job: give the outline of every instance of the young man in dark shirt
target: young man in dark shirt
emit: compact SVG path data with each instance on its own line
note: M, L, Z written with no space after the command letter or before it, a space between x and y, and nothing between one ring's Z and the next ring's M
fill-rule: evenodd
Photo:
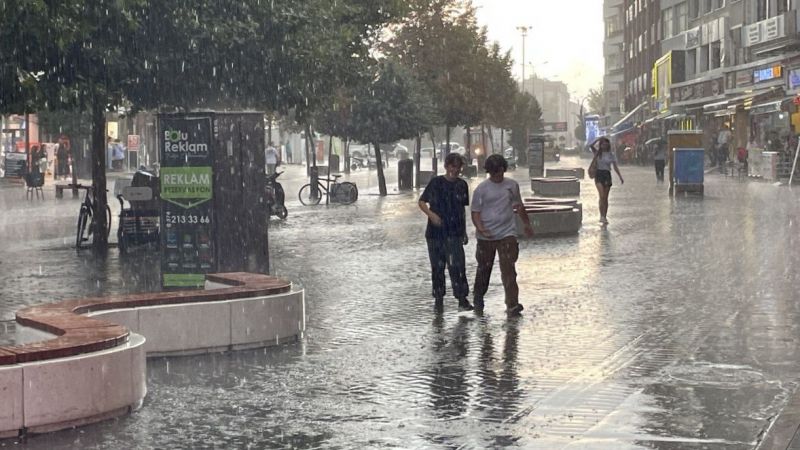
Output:
M429 182L419 200L419 207L428 217L426 236L432 275L432 293L435 300L435 310L440 313L443 309L443 298L446 292L444 270L447 265L454 296L459 300L459 310L466 311L474 309L467 299L469 292L469 286L466 276L464 247L467 243L465 209L469 204L469 189L467 183L459 177L463 164L462 156L452 152L445 160L445 175L435 177Z

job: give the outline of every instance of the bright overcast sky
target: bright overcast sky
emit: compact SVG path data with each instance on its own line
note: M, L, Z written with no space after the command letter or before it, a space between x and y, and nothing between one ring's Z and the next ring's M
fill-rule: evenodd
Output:
M603 74L603 61L602 46L604 30L602 6L603 0L472 0L476 7L479 24L487 26L490 40L499 42L504 49L511 50L514 61L514 75L519 78L521 74L522 46L521 34L516 28L524 25L533 27L528 33L525 59L534 65L537 74L545 78L561 80L568 84L570 92L578 96L586 95L589 89L601 87ZM526 67L526 76L530 74L531 66Z

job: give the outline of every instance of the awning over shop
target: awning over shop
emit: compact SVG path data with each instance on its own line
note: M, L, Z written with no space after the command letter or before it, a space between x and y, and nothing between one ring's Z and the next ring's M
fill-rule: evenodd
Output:
M647 102L643 102L628 113L617 122L611 127L612 135L618 134L626 131L633 128L634 124L632 120L632 117L645 106L647 105Z
M775 100L755 105L752 105L749 109L749 114L752 115L767 114L775 112L781 112L783 104L794 99L794 96L789 96L779 100Z

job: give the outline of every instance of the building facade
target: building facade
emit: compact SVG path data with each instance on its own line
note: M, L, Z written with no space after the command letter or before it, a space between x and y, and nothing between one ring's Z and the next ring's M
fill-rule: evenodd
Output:
M649 120L662 121L661 129L690 128L704 130L705 146L713 164L721 164L733 159L740 149L746 149L749 156L751 174L773 178L782 176L791 170L791 161L795 152L800 119L794 99L800 91L800 33L797 0L661 0L659 29L661 55L652 68L654 116ZM727 153L721 152L715 135L724 128L729 128L734 136Z
M604 27L605 33L603 50L605 63L603 84L604 100L604 108L601 126L608 126L618 121L621 117L624 106L625 81L624 76L625 59L623 50L624 36L624 17L623 0L604 0Z
M660 0L624 0L623 4L624 12L624 26L623 49L625 58L624 71L624 113L630 113L641 105L650 101L652 94L652 69L655 61L661 57L661 37L659 33L659 27L661 19Z

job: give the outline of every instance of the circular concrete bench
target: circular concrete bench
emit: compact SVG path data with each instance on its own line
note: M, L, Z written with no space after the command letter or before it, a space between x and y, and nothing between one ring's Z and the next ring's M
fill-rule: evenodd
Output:
M580 196L580 183L578 179L573 177L561 177L559 178L531 178L531 188L534 193L539 196L553 197L570 196Z
M65 301L26 308L15 314L19 332L17 345L0 347L0 432L0 437L11 437L32 433L42 433L95 422L124 414L140 406L146 394L146 356L210 352L271 345L300 337L306 327L303 290L293 290L290 282L266 275L242 273L207 275L206 290L166 292Z
M524 202L525 210L534 229L534 238L574 234L578 233L582 225L582 205L576 199L525 198ZM517 217L518 236L524 236L522 220Z
M583 168L547 168L545 174L545 176L548 178L571 177L579 179L585 179L585 172Z

